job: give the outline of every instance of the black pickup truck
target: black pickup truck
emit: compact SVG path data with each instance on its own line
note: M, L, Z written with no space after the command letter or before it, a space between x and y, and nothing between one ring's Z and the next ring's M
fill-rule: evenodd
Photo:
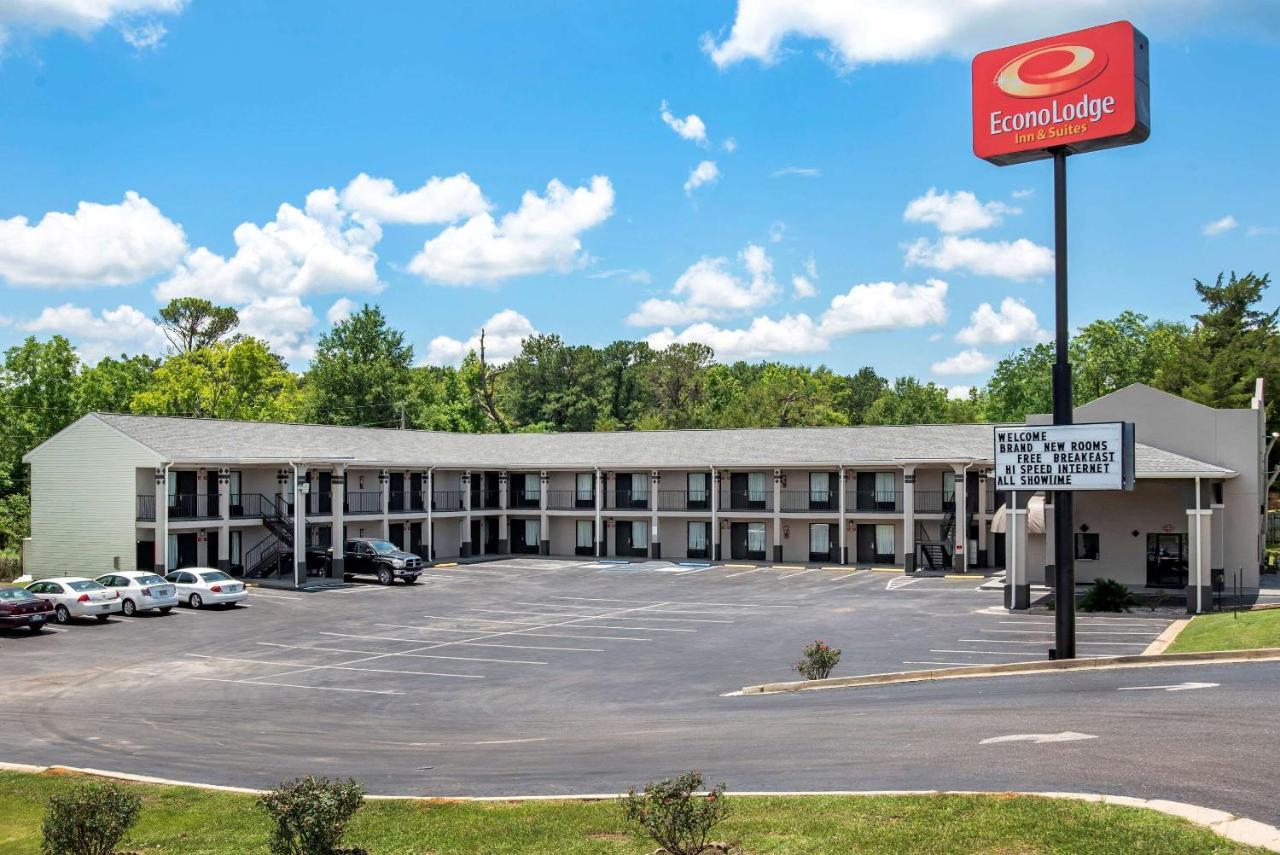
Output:
M374 575L382 585L390 585L398 578L408 584L414 584L423 570L423 562L419 556L399 550L392 542L376 538L356 538L346 540L344 547L344 579L356 575Z

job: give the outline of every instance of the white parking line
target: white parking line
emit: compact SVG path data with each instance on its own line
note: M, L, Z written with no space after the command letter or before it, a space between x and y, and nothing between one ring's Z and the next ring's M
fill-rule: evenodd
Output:
M267 682L260 680L243 680L202 677L194 677L199 681L226 683L264 687L281 687L325 691L374 694L379 695L403 695L403 692L398 691L335 687L311 686L307 685L278 682Z
M1098 623L1108 625L1140 625L1150 623L1170 624L1174 620L1166 618L1135 618L1127 616L1123 618L1101 618L1077 617L1077 624L1092 623ZM1029 616L1016 620L1001 621L1004 623L1038 623L1055 624L1053 617L1042 618Z
M658 614L695 615L702 614L726 614L722 609L713 611L690 609L651 609L646 611L646 614ZM524 605L547 608L599 609L597 606L583 606L568 604L554 604L512 601L513 605ZM573 613L564 613L567 617ZM751 608L749 605L742 608Z
M822 568L812 568L799 571L800 572L794 572L781 575L777 578L784 579L788 579L809 573L817 572Z
M861 570L856 570L848 572L842 572L834 575L827 581L836 581L865 574L870 571L863 569Z
M798 605L788 605L740 603L706 602L684 601L666 601L657 605L670 605L679 606L683 605L704 606L739 607L784 609L800 608ZM552 596L551 599L565 599L569 600L626 603L638 603L647 601L607 598L561 596Z
M252 595L256 598L261 598L265 600L301 600L305 597L283 595L274 593L267 594L264 590L256 587L252 589Z
M646 610L646 614L642 617L613 616L608 614L594 615L579 615L573 619L578 620L601 619L605 618L623 620L642 620L664 622L683 622L730 624L735 622L731 620L698 618L667 618L649 617L649 610ZM561 613L542 613L505 609L468 608L465 610L487 613L493 613L525 615L535 617L550 617L554 618L571 616ZM517 621L503 621L511 623L517 623Z
M1124 631L1102 630L1077 630L1077 635L1095 635L1099 634L1110 635L1120 635L1154 637L1155 633L1151 631ZM982 629L981 632L990 633L1030 634L1049 635L1054 635L1053 629L1035 630L989 629Z
M333 665L308 665L306 670L337 670L395 674L409 676L426 676L471 679L484 679L484 675L475 675L431 672L401 671L394 669L385 669L363 668L340 664ZM188 653L183 655L202 659L237 663L269 665L279 667L296 667L297 663L292 663L232 657L225 657Z
M725 578L731 578L743 575L747 575L759 572L768 568L762 566L749 570L726 574Z
M1031 644L1040 645L1045 644L1047 640L1013 640L991 639L972 639L960 638L956 641L963 643L972 643ZM1077 645L1106 646L1140 646L1145 648L1148 644L1144 642L1126 642L1076 641Z
M536 650L604 653L604 649L565 647L553 646L530 646L489 643L482 644L478 642L459 641L448 643L461 645ZM330 632L320 632L321 635L359 639L399 641L411 644L420 644L422 639L409 639L393 637L349 634ZM635 639L647 642L650 639ZM567 639L575 636L562 636ZM388 655L400 655L398 654L384 654Z
M391 655L417 658L511 664L536 665L540 666L550 664L542 661L501 659L497 658L455 656L410 653L394 653ZM362 650L305 646L266 642L258 641L259 645L288 649L354 654L362 654L374 652Z
M984 664L985 663L964 662L932 661L928 660L906 660L902 664L913 665L930 665L953 666L963 666Z
M477 741L466 744L478 746L487 745L499 745L536 742L549 741L549 737L541 738L522 738L497 740Z
M561 638L568 639L636 641L650 641L651 639L641 637L619 636L588 636L558 633L526 633L522 632L521 635L531 637ZM389 624L379 624L373 625L394 628L403 628L428 632L437 632L473 634L478 630L468 629L457 629L439 628L424 626ZM413 643L418 643L416 639Z
M699 630L684 628L662 628L632 625L628 626L598 625L592 624L578 624L574 626L592 629L601 629L631 631L668 632L691 633L697 633Z
M1000 651L965 650L959 649L932 649L928 652L947 654L970 654L983 655L1006 656L1024 656L1028 655L1027 653Z

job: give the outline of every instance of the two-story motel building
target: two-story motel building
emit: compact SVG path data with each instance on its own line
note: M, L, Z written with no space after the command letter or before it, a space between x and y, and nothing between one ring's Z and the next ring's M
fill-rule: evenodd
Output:
M26 571L38 577L139 568L219 567L271 585L302 586L342 580L344 538L381 537L429 561L517 555L892 566L907 571L1011 566L1019 583L1052 580L1052 518L1041 495L1011 496L993 491L991 424L484 435L94 413L88 414L30 452L33 536L23 545ZM1204 603L1215 573L1240 570L1245 588L1257 588L1261 558L1263 433L1261 387L1251 409L1214 410L1138 384L1078 408L1076 421L1130 420L1137 424L1136 491L1077 496L1075 547L1079 582L1107 576L1137 587L1186 589L1191 606Z

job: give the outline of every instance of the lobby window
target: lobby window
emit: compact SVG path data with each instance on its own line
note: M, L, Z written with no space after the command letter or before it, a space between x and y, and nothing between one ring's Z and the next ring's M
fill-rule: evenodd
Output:
M1093 532L1080 532L1075 534L1075 559L1080 560L1098 560L1100 552L1100 539L1098 534Z

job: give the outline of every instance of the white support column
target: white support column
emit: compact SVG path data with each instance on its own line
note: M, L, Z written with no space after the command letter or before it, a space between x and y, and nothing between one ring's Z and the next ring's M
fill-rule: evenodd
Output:
M650 470L650 521L649 554L651 558L661 558L661 547L659 531L659 522L658 511L661 477L658 470Z
M978 552L975 558L977 565L981 567L989 566L987 542L987 520L989 509L987 505L987 472L983 470L979 472L978 485L978 507L977 511L978 517L977 521L978 529L977 546Z
M1005 605L1012 610L1024 610L1030 607L1030 586L1027 574L1027 526L1028 514L1025 506L1020 507L1018 492L1012 492L1005 507L1006 564ZM1024 493L1024 503L1029 494Z
M460 542L460 557L467 558L472 556L471 531L471 480L472 472L468 470L463 473L461 480L464 516Z
M384 469L379 471L378 480L380 495L381 527L383 540L389 539L390 535L389 509L390 505L390 497L389 490L390 476L388 471Z
M1045 546L1044 557L1043 584L1056 590L1056 571L1054 561L1056 546L1055 512L1051 501L1055 495L1053 491L1047 491L1042 494L1043 498L1043 523Z
M219 524L218 529L218 545L216 559L218 569L224 571L230 570L230 529L229 525L231 501L229 490L230 486L230 469L223 467L216 472L219 504L218 513Z
M782 542L781 498L782 478L782 473L780 469L773 469L773 544L772 555L774 563L783 561Z
M955 475L955 515L953 561L954 568L963 573L967 566L968 533L967 516L967 474L964 466L957 464L952 464Z
M914 465L905 465L903 469L903 549L904 571L909 574L915 572L916 566L916 555L915 492L915 482L916 478Z
M510 507L509 490L509 473L502 470L499 474L499 506L500 510L498 538L498 550L500 554L510 554L509 518L508 511Z
M847 474L843 466L839 466L837 488L839 492L838 503L838 534L839 564L844 565L848 564L847 530L847 497L846 480Z
M345 466L338 465L333 467L331 475L331 499L332 515L331 542L332 556L329 569L330 577L339 580L344 579L345 565Z
M604 496L606 485L606 477L604 472L597 469L595 475L595 493L594 497L596 553L597 558L604 558L607 550L606 535L603 525L603 516Z
M293 491L294 513L294 542L293 546L294 560L294 575L295 587L302 587L306 579L307 574L306 563L306 496L302 490L302 484L307 475L305 466L294 464Z
M155 469L155 530L154 571L158 574L163 575L168 572L168 465Z
M711 536L711 560L716 561L722 560L721 529L719 516L720 512L721 486L722 472L713 468L710 487L711 491L712 529Z
M1194 481L1194 507L1188 510L1188 540L1190 564L1187 592L1187 612L1197 614L1206 612L1212 605L1211 569L1212 551L1208 530L1211 526L1204 520L1212 515L1212 509L1203 509L1203 499L1201 489L1201 479L1197 477Z
M546 470L539 473L539 484L540 488L539 499L540 514L539 519L539 555L550 555L550 539L548 510L549 474Z
M429 469L426 474L425 485L426 492L425 505L427 515L426 524L426 554L423 559L428 566L435 560L434 537L434 469Z

